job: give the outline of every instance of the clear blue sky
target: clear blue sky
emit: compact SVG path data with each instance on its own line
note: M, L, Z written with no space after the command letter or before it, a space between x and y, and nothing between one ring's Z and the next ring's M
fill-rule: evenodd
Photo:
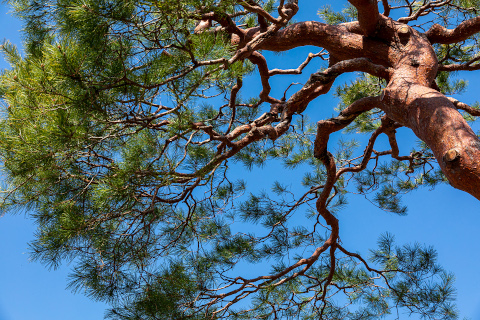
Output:
M399 244L417 242L432 245L438 250L440 264L446 269L455 273L458 292L458 305L462 316L475 320L480 318L480 273L478 269L480 265L480 253L478 249L480 242L480 203L471 196L444 184L431 191L423 189L405 196L404 200L409 206L409 216L401 217L381 211L361 197L350 197L348 206L340 215L341 238L346 248L366 253L368 248L374 248L378 237L381 233L388 231L394 234ZM29 262L27 243L32 240L35 227L26 213L16 215L8 214L0 219L0 320L91 320L102 319L105 308L105 304L93 302L79 293L74 295L66 289L68 266L50 272L42 264ZM21 25L7 13L6 5L0 5L0 39L6 38L17 44L21 43L19 32ZM307 111L313 121L333 116L336 103L334 98L328 95L311 103ZM308 52L317 50L310 48L295 49L294 55L272 56L271 68L281 63L283 67L296 67L305 57ZM467 93L457 98L466 103L474 103L477 99L480 72L459 75L469 80L470 85ZM318 19L316 13L320 5L328 3L327 1L300 1L301 10L295 19L299 20ZM408 144L416 139L407 129L400 129L401 138L401 152L407 153L409 149ZM272 174L284 169L280 166L261 169L263 175ZM257 170L248 174L247 180L255 181L259 175ZM289 171L283 174L286 180L295 179L295 172ZM251 79L250 88L259 88L258 79ZM350 78L344 76L337 79L337 85ZM4 61L0 58L0 68L6 68ZM299 80L287 77L281 81ZM285 88L285 83L278 88ZM337 132L336 138L342 134Z

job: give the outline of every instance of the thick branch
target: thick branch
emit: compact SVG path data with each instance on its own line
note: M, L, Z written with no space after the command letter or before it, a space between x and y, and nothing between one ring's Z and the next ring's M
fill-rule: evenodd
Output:
M480 200L480 168L478 164L480 157L480 141L450 100L442 94L433 89L413 83L399 81L390 84L385 91L384 104L384 110L390 118L408 127L431 148L443 172L453 186L469 193Z
M246 146L254 142L267 137L274 140L287 131L291 120L294 113L302 113L310 101L322 94L328 92L333 82L337 76L344 72L361 71L388 78L390 73L386 68L374 64L366 58L357 58L336 63L332 66L324 71L313 74L305 86L293 95L285 102L272 105L272 111L263 115L252 123L238 127L228 134L223 136L211 131L207 132L213 140L223 141L217 149L223 150L224 145L228 145L231 149L215 157L204 167L195 173L189 174L175 173L183 177L194 177L212 169L218 164L234 155ZM277 115L281 110L282 114L281 121L275 127L270 124L278 120ZM232 142L243 134L247 134L237 141ZM199 128L203 130L212 130L211 128L203 127Z
M377 0L348 0L352 5L356 7L358 14L358 20L361 28L365 36L371 36L375 34L377 24L380 17L378 9Z
M391 9L389 5L388 0L382 0L382 4L384 9L383 15L387 17L389 16L390 12Z
M480 16L465 21L461 23L454 29L448 29L438 24L433 25L425 34L430 42L433 44L434 43L448 44L455 43L465 40L476 33L480 32Z
M442 71L471 71L480 70L480 63L471 63L473 64L468 63L465 63L461 64L457 64L439 65L438 71Z
M292 96L287 103L289 109L294 108L295 112L299 113L303 112L310 101L322 94L326 93L324 89L329 89L335 79L342 73L359 71L364 72L383 78L388 79L389 77L389 70L379 65L373 64L369 59L363 58L356 58L335 63L334 65L323 71L312 74L307 82L302 89L301 89Z
M364 36L349 31L350 24L334 25L330 25L314 21L307 21L293 24L289 26L270 34L266 38L262 39L262 43L255 48L256 50L281 51L286 51L297 47L310 45L324 48L339 60L345 60L356 58L365 57L371 59L374 63L386 66L390 66L392 51L388 44L374 39L362 37ZM258 36L262 33L259 27L247 29L243 42L240 38L234 36L232 40L240 48L244 47L247 43ZM356 28L352 25L353 30Z

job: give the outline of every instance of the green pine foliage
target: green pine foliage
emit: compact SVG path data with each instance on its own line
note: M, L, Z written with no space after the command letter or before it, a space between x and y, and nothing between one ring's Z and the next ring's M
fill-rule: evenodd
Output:
M330 5L323 6L318 12L319 17L328 24L337 24L346 22L355 21L357 16L356 8L353 5L349 4L340 12L336 12L332 9Z
M341 111L357 100L366 97L380 95L386 83L382 80L367 74L362 74L362 75L350 83L342 86L338 86L335 95L340 98L340 103L337 108L338 111ZM380 124L380 120L384 113L379 110L373 109L373 110L365 112L358 116L351 125L348 126L345 130L346 133L370 133L377 129Z
M368 263L343 249L336 252L336 266L325 254L300 278L295 268L281 275L288 280L281 284L263 277L247 287L236 271L241 267L257 271L251 278L278 273L316 249L328 238L315 204L326 183L326 169L313 153L316 125L305 115L295 117L286 134L274 139L262 138L229 157L222 156L230 146L220 137L254 121L270 110L262 100L243 89L231 100L235 87L257 69L250 61L227 62L236 49L226 31L194 33L196 24L204 12L233 16L236 25L257 26L259 17L245 11L241 1L153 0L130 1L110 0L11 0L16 15L24 21L25 53L22 57L15 46L6 41L1 48L12 68L1 71L0 86L3 108L0 123L0 156L6 181L1 190L1 211L17 212L27 208L39 227L31 248L32 258L54 268L67 261L73 264L69 288L111 305L107 319L317 319L320 312L324 319L381 319L400 308L428 319L455 319L453 277L438 266L434 249L418 245L395 246L393 236L383 234ZM356 133L370 134L379 128L383 113L375 108L357 117L344 131L344 138L329 143L338 169L353 170L338 179L326 203L328 211L340 218L351 193L362 194L383 210L403 215L408 211L401 199L404 194L423 186L430 188L446 181L428 147L422 143L410 151L410 161L379 159L379 154L388 150L373 150L363 172L353 172L368 152L352 135ZM358 74L355 79L337 88L338 113L360 98L379 95L386 84L373 76ZM478 35L468 43L435 47L439 55L466 62L478 53ZM338 14L326 6L318 13L325 22L335 24L356 20L356 12L351 5ZM446 95L464 92L467 83L441 72L436 83ZM261 170L272 163L284 171L293 170L298 179L296 184L280 176L270 182ZM263 185L250 185L242 173L249 170L258 175ZM275 14L277 1L256 1L268 12ZM465 8L479 6L479 1L452 1ZM471 10L462 10L452 17L459 19L472 15ZM241 132L231 140L240 142L249 132Z

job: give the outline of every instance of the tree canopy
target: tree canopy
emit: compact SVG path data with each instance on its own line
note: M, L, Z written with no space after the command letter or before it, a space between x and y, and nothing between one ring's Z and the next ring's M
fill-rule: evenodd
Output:
M480 115L478 105L470 106L449 96L465 89L466 82L452 78L453 72L480 70L480 0L348 0L340 13L320 2L317 21L295 21L303 3L297 1L225 0L214 1L178 0L9 0L17 16L24 21L24 56L8 41L1 46L12 69L1 71L0 92L5 107L0 122L0 156L6 181L1 192L2 211L29 210L39 226L31 257L53 268L65 261L73 262L70 287L111 305L107 318L120 319L381 319L402 309L426 319L457 319L452 276L437 263L435 250L428 246L395 244L393 234L383 234L369 256L362 256L341 245L340 211L354 194L364 196L381 209L403 215L407 209L400 196L421 187L447 183L480 199L480 142L468 123ZM299 183L293 186L283 182L281 170L272 180L266 179L263 193L244 180L240 171L269 165L282 162L282 170L298 171ZM334 89L340 104L328 106L336 117L308 120L308 110L318 97L331 91L337 77L349 72L355 79ZM296 69L269 67L270 53L290 51L305 45L313 50ZM396 129L407 127L421 140L407 155L399 151ZM388 138L389 150L375 149L376 139L383 134ZM354 138L355 134L370 136L363 149ZM342 131L345 139L329 141L331 133Z

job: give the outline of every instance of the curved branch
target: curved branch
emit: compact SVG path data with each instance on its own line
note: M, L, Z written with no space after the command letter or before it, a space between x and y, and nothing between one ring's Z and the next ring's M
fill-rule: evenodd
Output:
M295 69L289 69L285 70L279 69L273 69L269 71L269 76L271 76L281 74L301 74L303 70L310 62L314 57L320 57L324 60L323 55L327 54L322 51L319 52L315 54L311 53L309 53L307 59L302 63L301 63L299 67Z
M306 84L287 101L288 109L294 108L294 112L299 113L303 112L310 101L322 94L327 93L335 79L342 73L359 71L368 73L385 79L389 79L390 75L389 69L383 67L383 66L372 63L369 59L363 58L357 58L348 60L340 61L323 71L312 74Z
M345 173L350 172L359 172L367 168L368 162L372 159L371 156L374 151L373 147L378 137L381 133L384 133L391 128L394 124L394 122L389 121L388 117L383 116L381 125L374 131L370 137L366 147L363 154L361 163L352 167L345 167L341 169L337 172L337 178L338 178Z
M244 7L247 10L258 15L259 19L259 20L263 18L263 19L271 22L271 23L278 24L282 21L281 17L279 18L275 18L272 16L267 12L260 6L258 4L251 0L246 0L242 1L239 1L240 5Z
M341 130L351 123L362 113L370 110L374 108L380 108L382 104L381 98L377 96L378 97L366 97L358 100L342 111L338 117L326 120L322 120L317 123L317 134L314 145L314 153L315 157L319 157L326 152L330 134L337 131Z
M236 115L236 107L237 95L243 85L243 82L240 76L237 80L236 85L232 88L230 96L229 105L230 108L232 113L231 118L229 122L229 126L225 132L225 136L230 131L234 123Z
M408 5L410 13L409 16L400 18L396 21L403 23L407 23L414 20L417 20L418 18L426 15L433 11L436 8L440 8L447 4L449 2L451 2L451 0L447 0L443 1L432 1L434 2L429 1L423 5L419 7L415 13L413 13L414 6L411 4Z
M208 304L212 305L225 298L230 296L237 295L229 302L223 307L215 311L214 314L222 313L229 306L248 296L250 294L256 292L267 285L278 286L295 278L304 274L318 259L323 252L330 248L331 262L330 274L326 277L322 299L325 299L326 288L330 283L334 275L335 258L334 254L339 236L339 227L338 220L326 207L327 201L336 181L336 167L334 157L328 151L320 159L326 168L327 174L327 179L323 189L316 203L316 207L319 214L324 218L326 222L331 228L331 232L329 238L319 247L317 247L310 257L301 259L294 264L273 275L264 276L248 279L237 277L229 284L225 288L235 284L240 284L240 286L232 291L209 296L213 300ZM304 267L291 275L281 279L279 278L300 267ZM263 281L256 285L253 283ZM250 290L245 290L248 288L255 288Z
M270 76L268 68L267 62L263 55L255 51L248 58L253 64L257 65L259 72L261 80L262 86L262 90L259 96L260 96L261 101L265 101L271 103L280 103L280 101L269 96L271 89L269 82L269 78Z
M357 58L336 63L332 66L324 71L313 74L303 88L291 96L286 102L273 104L270 112L263 115L251 123L236 128L227 135L221 135L211 130L213 130L210 126L198 127L210 135L211 139L221 141L218 150L223 150L224 145L228 145L231 149L221 154L218 154L207 164L203 168L192 174L188 174L175 172L175 175L182 177L197 177L214 168L218 164L234 155L251 143L267 137L274 140L287 131L294 113L300 113L304 111L308 103L320 95L326 93L330 88L337 76L344 72L361 71L388 78L389 76L389 70L381 66L373 64L369 59L363 58ZM280 121L277 125L272 126L271 123L279 120L277 116L280 111L282 114ZM241 134L246 134L244 137L234 142Z
M324 48L339 60L345 60L356 58L365 57L371 59L374 63L386 66L390 65L392 51L388 44L371 38L366 38L361 35L350 31L356 31L355 24L330 25L314 21L307 21L293 24L282 29L271 33L263 38L261 43L255 47L255 50L265 50L278 52L282 51L286 51L297 47L310 45ZM233 36L232 42L242 48L262 34L262 32L259 27L247 29L243 40L237 36Z
M476 33L480 32L480 16L467 20L459 24L456 28L452 29L448 29L438 24L434 24L425 34L431 43L449 44L459 42L465 40Z
M210 13L203 14L201 17L201 21L209 21L213 20L219 23L228 33L236 35L243 39L245 31L239 28L236 24L232 19L232 18L227 15L221 15L217 13L213 12L208 12Z
M371 36L375 34L376 29L380 16L378 9L377 0L348 0L352 5L356 7L358 14L358 20L361 28L365 36Z
M324 242L323 246L316 249L313 256L319 257L329 246L330 248L330 261L331 259L330 271L325 281L325 282L321 299L324 300L327 292L327 287L332 281L335 269L335 253L337 242L339 235L339 227L338 220L327 208L327 202L331 192L337 180L335 160L333 156L330 152L327 151L319 157L326 169L327 177L324 188L316 202L316 207L317 211L324 219L331 228L331 233L329 238Z
M413 152L407 156L399 156L399 149L396 137L396 129L402 126L390 119L386 118L387 119L382 119L382 122L385 122L387 126L384 132L387 135L391 148L390 152L392 157L393 158L399 161L409 161L409 168L405 173L414 173L414 167L418 165L418 163L415 163L415 156L422 154L418 152Z

